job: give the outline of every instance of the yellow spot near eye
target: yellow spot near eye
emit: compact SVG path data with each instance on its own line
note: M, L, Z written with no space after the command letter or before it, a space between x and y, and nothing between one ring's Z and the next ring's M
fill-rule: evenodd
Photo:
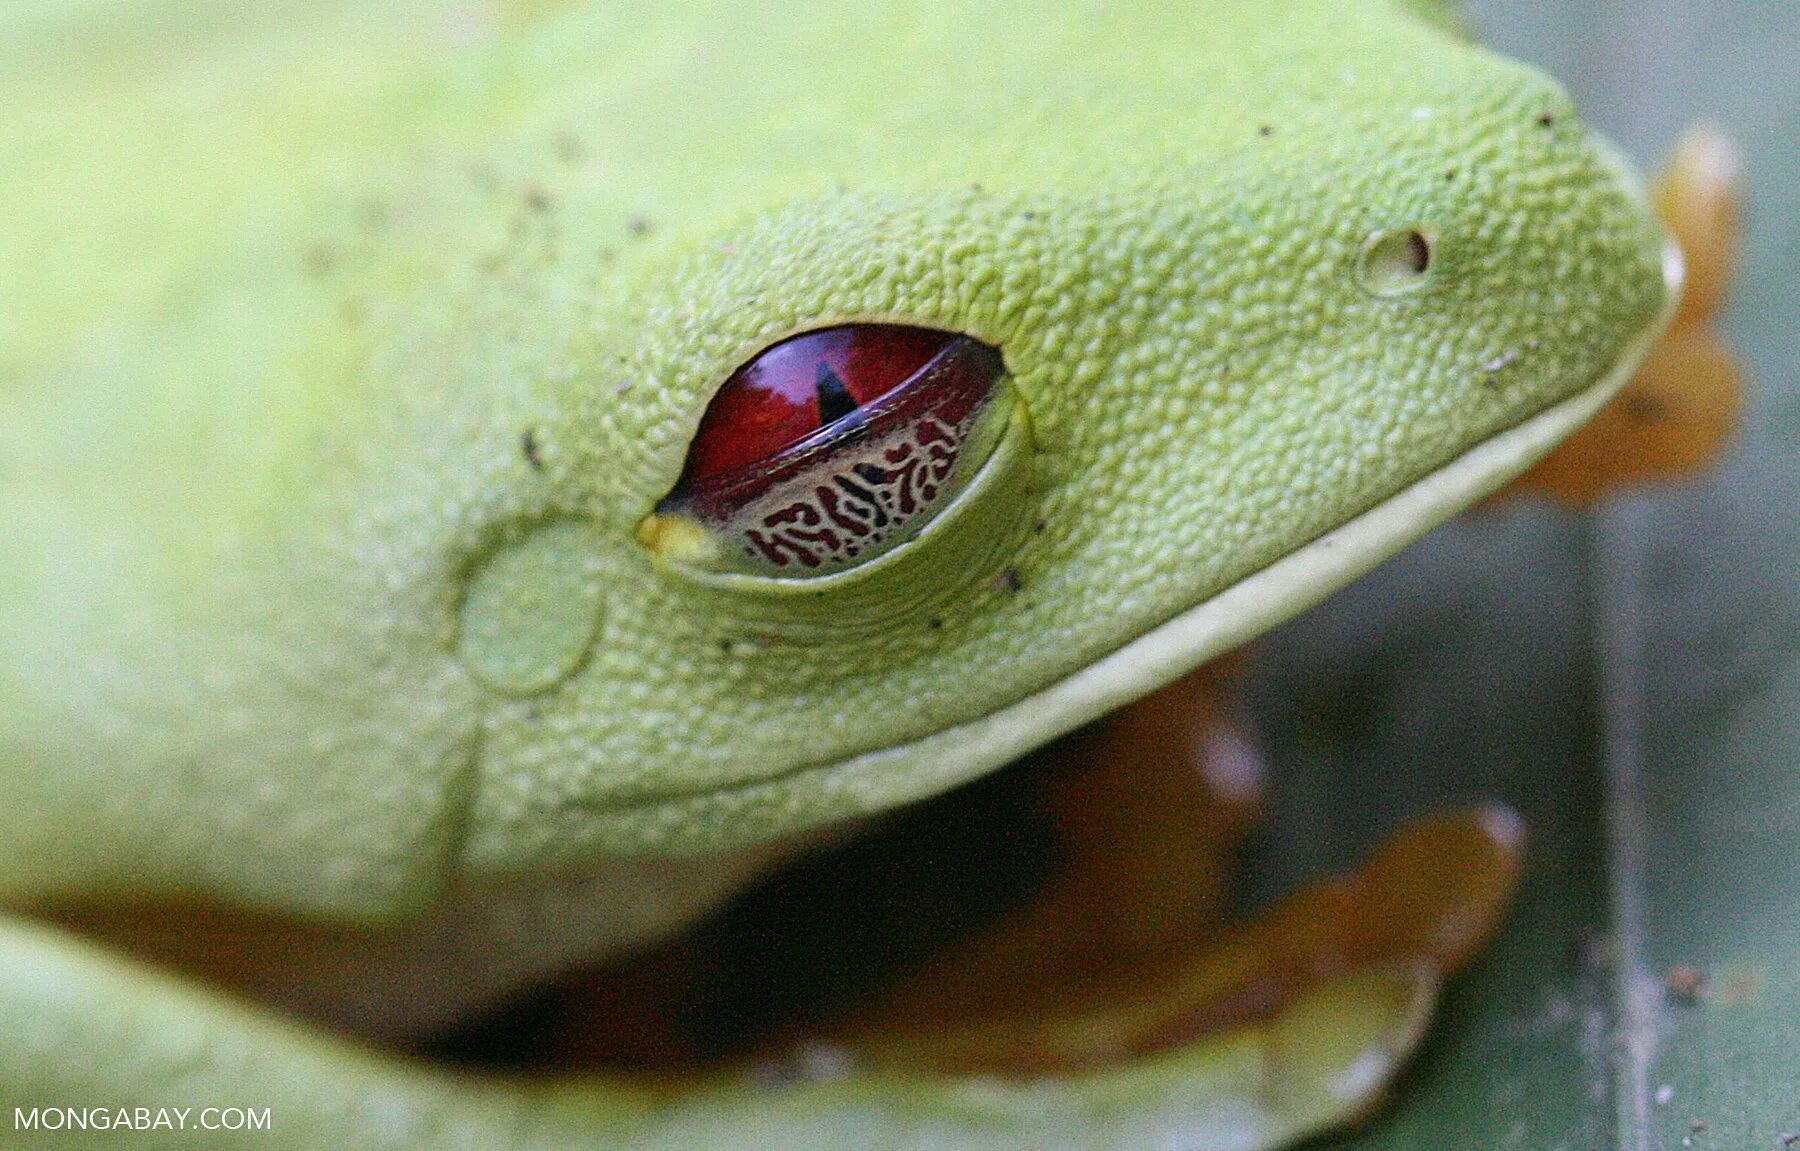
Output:
M636 531L637 540L653 554L670 562L709 567L719 558L719 545L714 535L693 518L683 514L651 514L640 523Z

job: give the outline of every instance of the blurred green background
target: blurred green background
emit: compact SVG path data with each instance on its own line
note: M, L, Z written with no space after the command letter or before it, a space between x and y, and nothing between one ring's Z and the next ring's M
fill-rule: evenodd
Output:
M1470 11L1483 42L1544 67L1569 86L1592 120L1646 167L1655 167L1689 122L1714 120L1744 146L1748 176L1745 262L1728 310L1727 333L1751 372L1748 420L1722 467L1705 482L1618 500L1591 519L1532 503L1468 515L1273 637L1258 656L1251 704L1276 762L1272 828L1256 846L1256 882L1270 893L1353 859L1407 812L1499 796L1526 815L1534 834L1524 891L1500 942L1451 992L1442 1021L1387 1112L1361 1132L1320 1140L1316 1148L1773 1149L1800 1131L1800 2L1485 0ZM1685 964L1706 980L1693 1004L1667 993L1668 972Z

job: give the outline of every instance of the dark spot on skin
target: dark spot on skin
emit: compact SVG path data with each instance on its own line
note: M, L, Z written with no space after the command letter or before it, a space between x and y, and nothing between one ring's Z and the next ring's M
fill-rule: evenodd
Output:
M330 273L337 265L337 253L328 244L320 243L309 247L303 256L302 264L306 273L314 277L321 277Z
M974 183L970 185L970 191L976 195L982 195L985 190L983 185L979 183Z
M718 642L718 646L721 653L730 655L732 651L732 644L730 640L721 638Z
M934 630L941 630L945 625L945 621L940 617L931 617L928 621L928 627Z
M1454 181L1459 174L1459 170L1455 167L1450 167L1443 170L1442 176L1445 181Z
M628 233L635 238L641 238L650 234L655 228L654 222L645 215L633 215L626 220L625 226Z
M1040 534L1047 529L1047 521L1040 519L1034 522L1033 528L1034 534Z
M549 192L540 185L533 184L526 187L523 192L523 200L527 208L535 214L547 214L554 206L554 201Z
M1257 127L1258 136L1267 137L1272 135L1274 130L1272 126L1268 124L1262 124Z
M544 466L541 454L541 449L534 429L528 428L522 432L520 439L520 446L523 457L532 470L541 472Z
M1623 398L1623 410L1631 418L1637 421L1648 423L1662 419L1665 413L1662 403L1652 396L1637 392L1630 392Z
M1555 121L1553 114L1546 112L1537 116L1536 121L1539 126L1545 128L1549 128L1553 126Z
M991 586L996 590L1011 595L1017 595L1023 588L1023 583L1017 568L1009 567L1004 569L995 576L991 582Z

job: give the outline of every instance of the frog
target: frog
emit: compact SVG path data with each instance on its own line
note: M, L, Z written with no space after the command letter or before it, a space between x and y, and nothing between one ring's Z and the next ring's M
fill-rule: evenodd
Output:
M793 860L972 780L1184 676L1313 603L1526 470L1607 404L1669 321L1683 271L1634 173L1548 77L1480 49L1451 10L1431 2L820 5L707 0L641 12L603 3L192 4L98 12L71 2L11 12L0 74L15 114L0 130L0 291L0 1083L15 1141L212 1147L1277 1147L1367 1113L1418 1040L1441 980L1494 925L1522 844L1516 819L1490 808L1409 830L1352 885L1303 894L1285 917L1222 934L1097 1010L1037 1003L1026 1022L960 1019L955 1001L923 1032L904 990L866 1038L721 1070L512 1076L422 1059L415 1041L566 968L630 954L687 930ZM1332 907L1350 935L1392 908L1426 910L1351 958L1328 937L1284 995L1221 1015L1208 1008Z

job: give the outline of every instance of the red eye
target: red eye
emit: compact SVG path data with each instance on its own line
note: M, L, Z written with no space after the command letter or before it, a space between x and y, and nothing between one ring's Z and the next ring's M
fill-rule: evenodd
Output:
M939 331L895 325L859 324L807 332L773 345L734 372L712 399L689 450L685 479L691 483L730 469L763 461L907 383L932 359L962 337Z
M1005 370L998 350L961 334L900 325L852 324L800 334L770 347L734 372L714 396L697 429L680 482L657 507L659 517L685 517L722 542L738 557L723 566L817 574L869 558L917 532L967 475L992 445L1005 416L989 417L990 401Z

